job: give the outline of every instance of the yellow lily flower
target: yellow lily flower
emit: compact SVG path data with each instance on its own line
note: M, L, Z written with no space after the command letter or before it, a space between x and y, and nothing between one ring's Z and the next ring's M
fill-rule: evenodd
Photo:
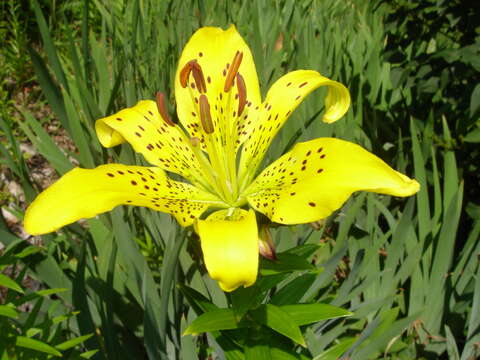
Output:
M262 103L256 71L250 50L233 25L228 30L210 27L201 28L191 38L182 53L175 79L175 94L180 125L173 124L168 115L163 94L157 95L156 101L146 100L96 122L96 132L102 145L109 148L128 141L153 167L130 166L118 164L102 165L94 169L73 169L39 195L26 211L24 225L29 234L48 233L79 219L92 217L120 205L142 206L172 214L182 226L194 225L199 236L207 270L224 291L232 291L241 285L250 286L256 281L258 267L259 240L255 209L278 224L298 224L312 222L326 217L341 206L353 192L361 190L400 196L409 196L420 190L417 182L394 170L377 157L355 144L332 138L322 138L300 143L257 175L258 168L272 140L293 111L309 93L321 86L328 86L323 122L331 123L342 117L350 105L349 91L342 85L308 69L288 73L275 82ZM168 177L167 172L177 173L187 181L176 181ZM200 218L207 209L218 209L205 218Z

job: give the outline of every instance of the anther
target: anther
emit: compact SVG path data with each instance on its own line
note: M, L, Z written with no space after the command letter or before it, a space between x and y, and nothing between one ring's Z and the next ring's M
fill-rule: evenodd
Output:
M203 129L207 134L211 134L214 131L212 119L211 120L210 106L207 98L205 94L201 94L199 98L200 112L200 117Z
M156 102L158 110L161 116L166 123L170 126L175 126L175 124L171 119L168 114L168 113L165 100L165 96L162 92L157 92L156 95Z
M243 53L239 51L237 51L235 55L226 77L224 88L224 91L227 92L230 90L233 84L235 77L237 73L243 57Z
M240 117L244 109L247 102L246 100L246 96L247 96L245 83L243 77L240 73L237 73L236 78L236 82L238 93L238 98L239 102L238 107L238 116Z
M191 63L191 71L195 81L197 88L201 94L206 92L206 85L204 76L202 70L200 66L194 59Z
M195 62L196 62L196 60L192 60L188 62L187 62L182 69L179 76L181 85L184 88L186 88L188 84L188 80L190 73L192 70L192 63Z

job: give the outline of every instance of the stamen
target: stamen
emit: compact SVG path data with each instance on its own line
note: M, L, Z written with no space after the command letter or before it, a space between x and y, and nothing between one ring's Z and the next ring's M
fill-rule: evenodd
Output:
M166 123L170 126L175 126L175 124L171 119L168 114L168 113L165 100L165 96L162 92L157 92L156 95L156 102L158 110L161 116Z
M181 85L184 89L185 88L188 86L188 80L190 73L192 70L192 62L196 62L196 60L192 60L188 62L187 62L183 68L182 69L179 76Z
M225 81L224 90L226 92L228 92L231 88L233 84L235 77L237 73L243 57L243 53L239 51L237 51L230 67Z
M210 106L207 98L205 94L201 94L199 99L200 111L200 117L203 129L207 134L211 134L214 131L212 119L211 120Z
M239 104L238 105L238 110L237 112L239 117L240 117L244 109L247 102L246 99L247 94L246 93L246 88L245 83L243 77L240 73L237 73L236 78L236 82L238 93Z
M191 70L197 87L200 93L205 93L206 91L206 85L204 76L200 65L198 64L196 60L192 60L191 63Z

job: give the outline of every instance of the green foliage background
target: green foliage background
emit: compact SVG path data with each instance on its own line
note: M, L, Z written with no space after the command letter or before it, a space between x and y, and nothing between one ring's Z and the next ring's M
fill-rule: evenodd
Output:
M1 48L0 161L4 171L21 184L28 204L40 189L19 144L29 140L60 175L77 165L90 168L110 160L127 164L144 162L127 146L111 150L102 149L94 134L94 120L154 95L159 89L170 96L170 109L174 109L172 85L178 57L188 38L199 26L235 24L253 51L263 94L276 79L292 69L315 69L349 87L353 106L344 119L330 126L319 121L323 105L323 91L314 92L295 112L272 146L266 163L285 152L296 141L332 135L361 144L398 169L416 178L423 187L416 197L402 200L370 194L358 194L316 229L309 226L283 227L272 232L281 259L274 264L264 260L257 286L226 296L205 273L198 244L190 229L181 230L169 216L138 208L119 208L109 214L64 228L61 232L23 241L0 216L0 241L5 245L0 262L2 294L0 309L0 359L45 359L62 354L67 359L197 359L216 358L239 359L379 359L474 359L480 356L480 283L478 255L480 251L479 163L480 121L480 13L473 1L305 1L164 1L146 0L124 1L93 0L60 2L3 1L0 32L6 44ZM326 303L349 310L354 316L318 321L309 326L299 324L306 346L298 346L298 336L256 318L255 308L269 311L299 303ZM241 309L242 305L254 321L247 338L244 331L211 327L209 335L180 335L200 314L220 308ZM60 149L46 130L48 123L58 120L75 145L75 151ZM40 86L21 101L15 96L26 87ZM52 111L45 117L37 117L35 110L48 104ZM245 291L253 299L251 304L238 303ZM25 277L33 279L40 289L25 284ZM21 218L25 206L19 202L16 214Z

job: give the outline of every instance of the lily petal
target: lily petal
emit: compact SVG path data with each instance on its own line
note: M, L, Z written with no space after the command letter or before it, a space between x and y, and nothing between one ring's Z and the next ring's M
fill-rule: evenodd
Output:
M253 175L273 139L290 115L309 93L322 86L328 86L328 91L325 101L325 111L323 117L324 122L331 123L341 118L347 111L350 105L350 95L346 87L340 83L329 79L312 70L298 70L286 74L274 83L267 94L266 98L259 111L258 120L248 124L244 132L244 141L240 166L241 177L246 170Z
M89 218L112 209L116 206L121 204L141 206L173 214L182 226L191 225L217 198L188 184L171 180L161 169L154 167L128 166L117 164L109 164L100 166L94 169L86 169L76 168L68 172L52 185L40 194L28 208L26 212L24 222L25 230L32 235L42 234L54 231L63 226L83 218Z
M136 152L142 153L148 162L161 168L181 175L188 179L193 181L201 176L201 168L195 155L182 130L177 126L171 126L163 120L154 101L144 100L133 107L124 109L113 115L97 120L95 125L98 138L103 146L109 148L127 141L132 145Z
M229 218L229 210L221 210L214 213L205 220L199 220L196 224L196 228L201 240L201 245L204 256L204 260L208 271L211 278L218 281L222 290L229 292L234 290L242 285L246 287L251 286L255 281L257 276L259 251L258 244L258 232L255 214L252 210L248 211L237 208Z
M218 123L224 118L236 120L237 113L232 117L233 109L238 109L238 89L234 86L231 91L232 98L228 106L226 102L225 83L230 67L237 52L241 52L243 56L238 71L243 77L246 90L246 100L251 108L252 104L258 105L261 101L258 79L251 51L237 31L233 24L226 30L214 27L205 27L198 30L193 34L183 50L178 66L175 81L175 93L178 117L183 125L192 137L197 137L202 140L205 135L199 117L199 110L198 103L200 90L191 75L187 87L183 87L181 81L181 72L190 61L195 60L202 70L205 81L207 95L213 112L212 117L217 131L222 124Z
M415 194L419 189L419 183L394 170L379 158L356 144L333 138L320 138L314 140L298 144L290 151L269 166L260 174L246 191L248 201L253 208L269 217L272 221L284 224L294 224L312 222L326 217L341 206L353 192L362 190L403 197Z

